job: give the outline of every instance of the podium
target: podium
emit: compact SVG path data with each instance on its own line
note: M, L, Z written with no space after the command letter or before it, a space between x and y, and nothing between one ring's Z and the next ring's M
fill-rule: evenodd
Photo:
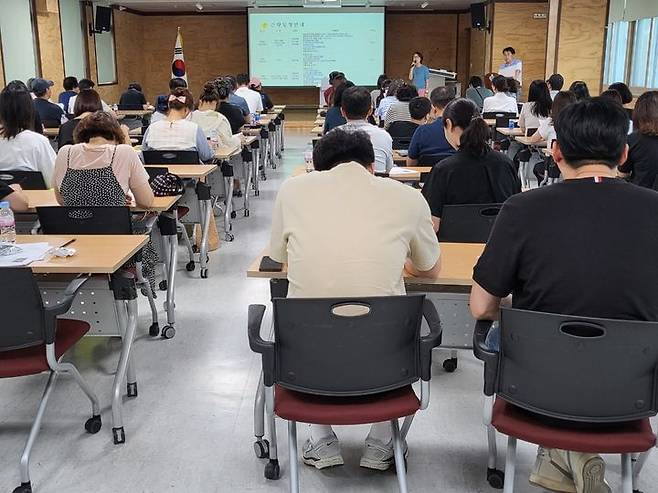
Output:
M437 69L429 68L429 73L428 92L431 92L435 87L454 86L456 90L456 96L460 98L461 92L461 84L456 81L457 72L453 72L443 69Z

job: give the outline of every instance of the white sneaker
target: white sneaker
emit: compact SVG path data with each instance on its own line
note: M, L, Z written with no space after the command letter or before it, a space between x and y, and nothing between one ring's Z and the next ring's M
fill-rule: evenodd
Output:
M368 437L366 437L364 451L360 462L360 466L366 468L383 471L387 470L395 461L393 443L392 438L387 445L385 443L379 440ZM408 454L408 448L405 440L403 444L404 456L406 458Z
M605 479L605 463L599 455L595 454L572 452L555 449L550 449L549 454L552 461L569 470L573 477L577 493L611 493L611 489Z
M340 445L335 433L332 436L324 438L314 443L311 438L307 439L303 447L302 459L305 464L316 467L318 469L322 469L330 467L343 465L344 461L340 451Z
M571 472L556 462L552 461L548 451L542 447L539 447L534 468L529 478L530 484L550 491L564 493L577 493L574 481Z

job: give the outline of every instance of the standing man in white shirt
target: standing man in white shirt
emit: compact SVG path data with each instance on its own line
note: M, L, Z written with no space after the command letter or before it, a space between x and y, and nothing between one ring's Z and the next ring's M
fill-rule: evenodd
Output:
M510 77L516 80L518 84L518 89L517 93L520 97L522 85L522 74L523 68L521 60L514 58L515 49L510 46L503 49L504 63L500 65L498 73L505 77Z
M484 99L483 108L483 113L499 112L512 113L518 116L518 108L516 99L505 94L507 87L507 81L505 76L501 75L496 75L492 81L492 87L495 95Z
M235 94L245 99L249 108L250 113L254 114L262 112L263 108L262 99L260 93L249 88L248 86L250 79L247 74L239 74L235 77L239 88L235 89Z
M341 112L347 121L346 124L336 127L346 131L355 131L360 130L365 132L369 135L375 154L374 170L381 173L390 171L393 167L392 138L389 133L383 129L371 124L367 120L372 113L372 104L369 90L363 87L355 86L345 90L342 95Z

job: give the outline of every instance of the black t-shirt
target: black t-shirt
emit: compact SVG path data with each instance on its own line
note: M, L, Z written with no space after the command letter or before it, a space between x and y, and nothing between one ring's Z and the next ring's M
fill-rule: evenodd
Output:
M134 89L129 89L121 95L119 105L129 107L128 109L142 109L146 103L146 99L143 93Z
M5 182L1 181L0 182L0 200L4 200L7 196L14 192L14 190L8 186Z
M501 203L514 194L520 192L520 182L514 170L512 161L503 153L491 150L484 156L477 156L465 150L460 150L456 154L445 159L434 166L426 184L423 188L422 192L428 203L434 217L441 217L444 205L473 204Z
M240 128L245 124L245 120L241 110L238 106L232 104L227 102L220 102L218 112L224 115L228 120L231 126L232 133L235 134L240 132Z
M658 174L658 136L653 136L643 135L635 132L630 135L628 140L629 148L628 159L623 165L619 167L619 171L631 174L630 181L635 184L647 188L658 189L658 184L656 181Z
M61 123L61 117L65 114L61 107L42 98L35 98L34 104L42 122L48 127L59 127Z
M617 319L658 320L658 297L655 292L658 275L658 224L658 193L622 181L609 178L595 180L588 178L570 180L513 196L504 205L498 216L487 245L474 270L473 279L489 293L502 298L512 293L514 308L563 314Z
M73 119L63 124L60 128L58 136L58 149L66 145L70 145L74 143L73 134L80 121L79 119Z

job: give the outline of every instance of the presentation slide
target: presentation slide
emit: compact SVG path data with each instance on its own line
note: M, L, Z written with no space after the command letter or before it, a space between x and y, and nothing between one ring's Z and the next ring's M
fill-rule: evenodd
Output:
M378 75L383 73L384 65L385 14L383 9L328 9L324 8L278 9L249 9L249 60L250 74L260 78L264 86L287 87L319 86L332 70L343 71L348 79L358 85L375 85Z

